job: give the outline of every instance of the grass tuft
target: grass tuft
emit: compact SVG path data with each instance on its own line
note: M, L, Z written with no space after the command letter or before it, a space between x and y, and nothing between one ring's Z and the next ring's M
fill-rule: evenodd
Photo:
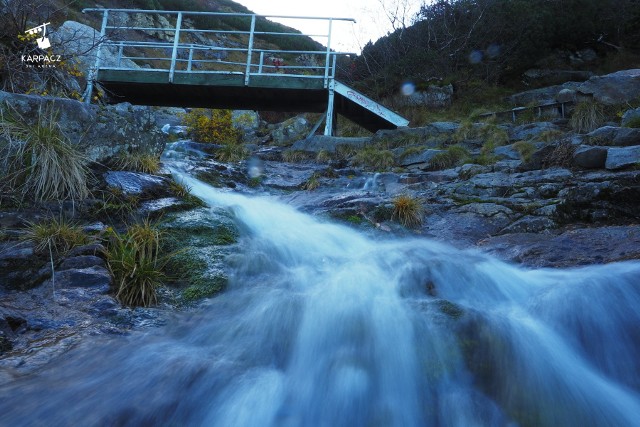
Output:
M238 162L243 160L249 155L249 151L246 147L241 144L237 143L226 143L228 144L223 144L221 148L217 149L214 154L214 158L219 161L227 163L232 162Z
M396 220L404 226L410 228L416 228L422 225L423 221L423 215L424 211L421 200L418 198L412 197L408 195L400 195L393 200L393 208L392 219Z
M387 150L383 150L373 147L367 147L357 152L353 159L353 163L357 166L362 166L375 171L384 171L389 169L395 165L394 158L392 151Z
M114 278L114 283L116 290L116 297L124 306L150 306L157 303L157 289L166 279L164 268L173 255L162 255L161 250L161 233L158 228L148 221L129 227L125 234L110 230L108 247L106 252L109 269Z
M161 169L160 157L149 152L139 151L129 153L121 153L117 158L115 162L115 167L120 170L140 172L150 174L157 174Z
M290 163L301 163L310 160L310 153L302 150L294 150L288 149L290 150L285 150L282 154L283 161Z
M531 161L532 157L536 150L536 148L534 144L528 141L519 141L512 144L513 149L519 153L521 159L524 163L528 163Z
M604 107L600 104L594 101L582 101L576 105L575 109L571 118L570 123L573 130L579 133L588 133L600 127L604 122L605 118Z
M66 253L74 247L83 245L89 243L91 239L81 227L75 224L68 222L63 218L58 219L53 218L37 223L30 223L25 234L24 239L34 243L34 251L40 253L47 253L51 248L51 252L61 255Z
M468 150L462 146L456 144L448 147L446 150L435 155L430 162L431 169L440 170L450 168L467 162L470 158Z
M0 115L0 126L5 141L0 148L3 186L23 200L30 199L38 202L50 200L69 200L76 201L85 199L90 195L87 184L88 174L88 159L82 155L63 133L58 122L58 112L51 107L41 107L38 112L36 123L29 122L16 111L3 111Z

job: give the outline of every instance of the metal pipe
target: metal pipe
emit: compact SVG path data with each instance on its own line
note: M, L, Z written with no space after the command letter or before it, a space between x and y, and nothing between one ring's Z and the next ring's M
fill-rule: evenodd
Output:
M246 87L249 83L250 79L251 67L251 59L253 46L255 26L256 20L256 15L252 15L251 24L250 34L249 38L247 54L247 58L244 83Z
M332 24L333 23L332 19L329 19L329 25L326 50L325 67L324 86L326 89L329 85L329 63L331 51L330 46L331 42ZM329 116L328 117L327 122L330 121Z
M91 98L93 89L97 75L100 64L101 58L101 52L102 48L101 43L104 41L107 23L108 18L109 10L103 10L103 18L102 22L100 35L100 39L98 43L96 55L96 59L94 67L91 71L87 84L85 98L84 102L88 104L91 103Z
M173 80L175 71L175 67L179 42L180 34L180 30L182 19L182 14L183 13L179 12L177 18L175 31L174 36L174 42L171 61L171 65L169 73L169 82L173 84Z
M189 50L189 54L188 61L187 70L189 73L192 69L193 55L193 44Z

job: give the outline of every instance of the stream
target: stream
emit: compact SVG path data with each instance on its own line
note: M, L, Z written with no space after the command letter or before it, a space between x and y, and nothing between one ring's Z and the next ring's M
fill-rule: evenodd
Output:
M169 325L125 336L97 337L82 344L35 376L18 377L0 390L0 426L138 426L142 425L199 426L373 426L637 426L640 421L640 262L636 261L563 270L528 270L504 263L478 252L460 250L423 238L372 237L345 226L327 222L299 212L269 196L250 196L213 188L177 169L173 171L210 205L229 207L241 228L243 252L228 259L232 269L228 289L192 313L176 314Z

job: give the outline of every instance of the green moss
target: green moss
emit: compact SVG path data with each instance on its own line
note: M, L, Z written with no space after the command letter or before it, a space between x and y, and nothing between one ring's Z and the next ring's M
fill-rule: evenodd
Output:
M209 279L207 283L200 283L187 287L182 293L183 300L190 302L213 296L225 289L227 285L228 279L223 276L218 276L212 279Z

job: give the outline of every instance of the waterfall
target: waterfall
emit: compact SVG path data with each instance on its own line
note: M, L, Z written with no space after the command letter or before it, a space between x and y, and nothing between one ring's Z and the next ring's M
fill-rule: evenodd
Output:
M0 409L2 425L169 425L240 426L635 426L640 417L640 261L562 270L529 270L506 264L476 251L463 251L426 239L388 239L367 237L347 227L315 219L269 197L252 197L212 188L182 172L176 171L198 197L212 205L230 208L241 227L244 252L231 260L233 273L227 291L207 302L199 312L177 316L171 325L126 337L96 338L71 351L64 359L33 377L17 379L0 389Z

